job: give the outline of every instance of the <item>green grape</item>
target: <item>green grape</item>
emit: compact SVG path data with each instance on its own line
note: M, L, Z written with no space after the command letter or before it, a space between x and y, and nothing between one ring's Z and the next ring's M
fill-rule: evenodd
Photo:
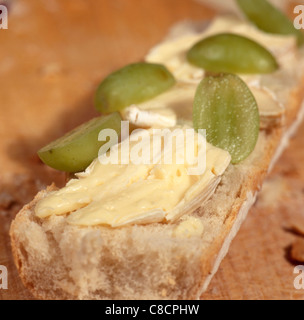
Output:
M113 113L107 116L94 118L71 131L62 137L50 143L38 151L38 155L43 162L49 166L58 170L69 172L79 172L84 170L94 159L98 157L99 148L108 141L98 141L99 132L103 129L112 129L116 131L118 135L120 135L121 127L121 117L119 113Z
M101 82L97 90L95 98L95 106L97 110L103 113L108 113L121 110L126 107L132 104L140 103L153 98L167 90L175 84L175 79L164 65L141 62L139 63L131 64L111 74Z
M297 38L297 42L298 46L304 45L304 34L300 30L296 30L291 20L278 9L271 4L265 0L236 0L239 6L243 12L251 22L255 24L258 28L266 32L276 34L289 35L293 35Z
M187 53L187 58L190 63L206 70L206 71L217 72L238 73L255 74L270 73L276 70L278 67L276 60L271 53L259 44L254 41L240 35L229 33L224 33L208 37L195 44Z
M238 76L230 74L221 74L216 76L209 76L203 79L199 85L196 92L193 105L193 124L195 129L206 129L206 140L210 143L229 152L232 158L231 161L234 165L245 159L253 150L257 142L259 131L259 113L256 101L253 95L245 83Z

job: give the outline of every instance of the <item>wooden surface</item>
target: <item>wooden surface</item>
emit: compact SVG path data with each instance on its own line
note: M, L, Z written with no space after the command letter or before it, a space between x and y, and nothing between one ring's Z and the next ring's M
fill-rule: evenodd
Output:
M0 264L8 268L8 290L0 290L0 299L32 299L30 293L25 289L20 281L12 260L8 231L11 220L23 204L28 202L38 190L53 181L62 184L64 176L41 164L35 153L41 146L96 114L92 104L93 94L97 84L109 72L128 63L140 60L151 47L160 41L174 23L184 19L199 20L212 17L215 13L190 0L51 0L21 0L10 2L9 30L0 30L0 42L2 46L0 53L0 198ZM304 299L304 291L293 289L293 266L286 257L287 248L296 236L286 230L294 217L304 216L304 169L300 167L304 160L303 139L304 131L303 127L272 173L259 200L249 215L205 294L202 299Z

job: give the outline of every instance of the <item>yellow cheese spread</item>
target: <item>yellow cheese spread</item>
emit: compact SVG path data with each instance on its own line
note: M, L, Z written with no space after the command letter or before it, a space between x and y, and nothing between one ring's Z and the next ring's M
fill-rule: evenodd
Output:
M229 153L207 143L204 137L188 127L177 128L166 129L165 133L160 130L151 129L147 130L140 130L129 138L113 148L101 159L97 159L89 166L85 172L78 175L78 179L71 179L65 187L57 191L52 192L37 204L35 210L37 216L43 218L53 215L68 215L67 220L70 224L83 225L108 225L114 227L130 224L143 224L155 222L164 222L174 220L186 212L199 196L200 204L208 199L219 182L221 176L231 161ZM109 159L109 153L113 152L112 159L118 159L115 155L119 155L128 142L130 161L132 154L143 151L138 149L138 143L143 131L148 132L151 143L151 162L122 164L105 163L105 158ZM166 151L166 141L177 132L172 141L172 164L164 162ZM186 130L192 130L195 138L193 145L195 149L191 152L185 144ZM205 161L203 171L198 174L189 174L190 169L195 169L198 164L198 159ZM161 151L153 150L153 141L157 138L161 139ZM158 155L158 162L154 164L152 157Z

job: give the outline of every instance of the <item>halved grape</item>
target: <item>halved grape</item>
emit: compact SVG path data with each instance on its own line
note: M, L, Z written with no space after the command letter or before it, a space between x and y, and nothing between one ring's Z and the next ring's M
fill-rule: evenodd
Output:
M119 113L114 113L107 116L94 118L71 131L62 137L50 143L38 151L38 155L43 162L49 166L58 170L69 172L79 172L84 170L94 159L98 157L98 152L100 148L107 141L98 141L99 132L103 129L112 129L116 131L118 135L120 135L121 127L121 117Z
M292 35L296 36L298 45L300 46L304 44L304 35L301 31L296 29L293 24L291 20L286 16L281 11L265 0L236 0L239 6L244 13L251 22L255 24L258 28L266 32L276 34L288 35Z
M206 129L206 140L210 143L229 152L232 158L231 162L235 164L245 159L253 150L257 142L259 131L259 113L256 101L253 95L245 83L238 76L230 74L221 74L217 76L208 76L202 80L197 89L194 100L193 109L193 124L195 129Z
M278 67L276 60L270 52L259 44L252 40L236 34L228 33L222 33L205 38L197 43L188 51L187 56L188 61L193 64L208 71L215 72L240 73L253 74L270 73L276 70Z
M175 79L164 65L141 62L128 65L125 67L109 75L106 79L102 81L97 90L95 98L95 106L97 110L103 113L108 113L121 110L126 107L132 104L140 103L153 98L167 90L175 84Z

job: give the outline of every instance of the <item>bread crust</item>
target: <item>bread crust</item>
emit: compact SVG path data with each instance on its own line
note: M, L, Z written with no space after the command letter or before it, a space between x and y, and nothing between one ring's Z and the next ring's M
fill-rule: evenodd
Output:
M192 215L201 219L204 223L209 222L218 224L217 228L213 227L204 234L204 239L193 239L207 243L201 245L191 241L178 241L175 247L168 241L175 241L170 233L175 225L167 225L155 224L147 226L127 226L118 230L104 227L94 227L86 228L74 226L63 232L67 226L64 217L54 217L52 222L38 219L34 213L34 208L37 202L50 192L57 188L53 185L38 193L34 200L23 208L12 223L10 231L14 260L24 285L29 289L36 298L43 299L198 299L206 289L221 262L228 250L229 245L245 218L268 172L272 160L282 140L288 135L288 130L297 118L304 95L303 90L304 80L298 88L292 92L286 112L286 125L282 127L277 127L267 131L261 131L256 148L252 154L239 165L230 165L215 193L205 206L197 209ZM130 249L139 260L132 270L136 273L135 266L150 270L151 275L142 273L139 280L134 276L134 288L130 285L125 287L123 292L113 288L122 285L110 269L116 270L115 264L118 260L109 253L107 257L98 251L81 256L84 260L94 254L102 256L104 260L112 260L112 264L107 262L104 270L100 263L102 259L91 265L100 269L96 276L97 280L104 284L108 289L85 289L92 285L89 280L83 284L74 277L72 273L82 272L90 278L91 272L84 266L70 267L63 257L72 254L62 245L65 240L63 233L75 233L75 244L81 237L81 244L73 246L72 252L86 246L85 239L94 235L90 241L95 244L99 241L108 243L109 251L113 250L117 256L127 254L122 244L123 240L114 240L119 243L118 250L109 238L120 232L130 244ZM149 241L154 240L155 233L159 235L168 251L167 256L156 256L155 261L163 261L162 272L157 273L155 265L151 265L139 254L153 255L158 249L150 245ZM215 212L215 203L220 203L223 196L228 194L229 183L232 190L232 200L225 212ZM31 239L37 231L44 247L48 247L47 253L34 251ZM52 251L59 264L57 278L50 271L49 266L54 269L54 261L46 255ZM136 248L139 237L142 237L141 242L144 249L138 253ZM158 285L148 287L150 275ZM64 284L58 284L59 280L70 279ZM58 228L62 230L56 235L52 230ZM181 257L176 258L176 247L180 252ZM181 267L177 265L172 268L176 261L181 261ZM130 270L126 269L122 277L126 277ZM146 233L150 234L150 238L142 236ZM31 229L36 230L31 233L26 231ZM217 221L212 215L220 217ZM185 260L191 258L193 263ZM180 267L185 269L180 273ZM199 254L193 253L199 250ZM163 281L163 277L169 278ZM100 280L104 276L105 280Z

